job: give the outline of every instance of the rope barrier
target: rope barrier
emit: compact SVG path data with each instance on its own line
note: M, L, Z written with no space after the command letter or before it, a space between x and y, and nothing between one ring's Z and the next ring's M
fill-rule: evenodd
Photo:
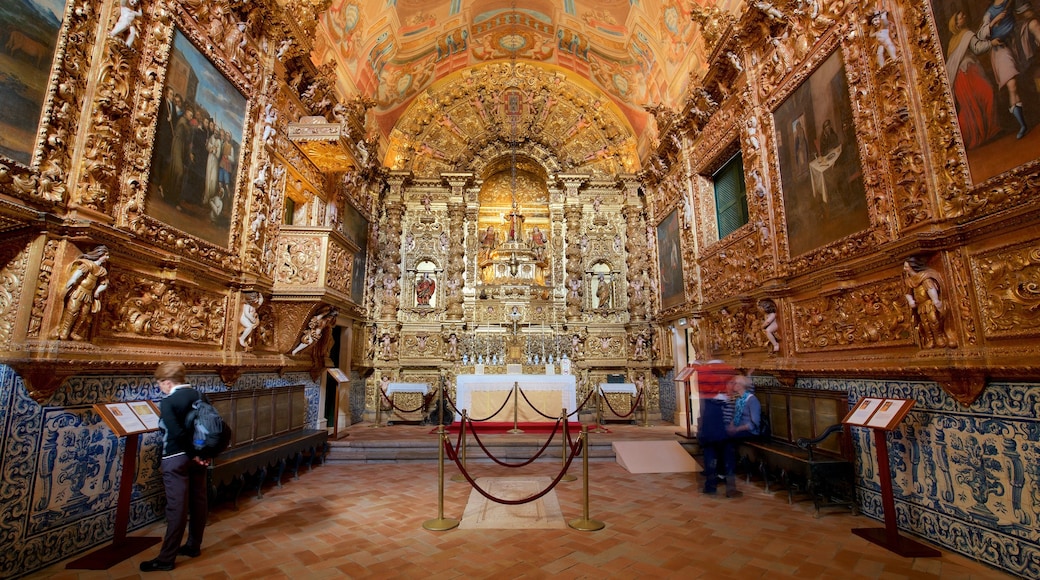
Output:
M493 456L481 440L476 430L472 431L473 436L478 445L484 452L486 456L499 465L512 468L523 467L530 464L539 458L545 451L555 436L560 424L560 420L557 420L549 437L543 446L538 450L534 456L518 464L512 464L504 462Z
M524 400L537 414L546 419L551 420L557 420L557 417L550 416L543 413L533 405L527 397L523 390L518 388L519 391Z
M505 408L509 401L513 396L513 389L511 389L509 393L505 399L500 407L493 413L487 417L479 419L475 419L471 418L469 420L473 422L486 422L500 413ZM453 404L453 408L455 408Z
M451 446L446 441L442 441L442 447L444 447L448 457L454 461L466 479L475 490L490 501L505 505L519 505L540 499L553 490L562 479L573 460L584 447L584 441L579 440L579 444L577 449L573 449L562 471L557 475L546 489L530 497L517 500L508 500L495 497L479 486L465 468L459 463L458 458Z
M616 416L621 417L627 417L632 416L637 409L640 401L641 401L643 393L640 391L632 405L631 410L624 414L618 412L610 403L609 399L604 395L603 400L606 405Z
M389 404L390 410L395 410L401 413L412 413L422 411L428 406L430 400L427 395L423 395L423 403L418 407L414 409L403 409L397 406L382 388L377 387L385 401L386 400Z

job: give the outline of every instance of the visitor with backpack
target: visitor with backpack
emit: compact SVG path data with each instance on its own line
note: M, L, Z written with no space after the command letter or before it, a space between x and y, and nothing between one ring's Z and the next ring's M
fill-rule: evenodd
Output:
M157 558L140 563L140 570L144 572L174 570L177 554L193 557L199 556L207 518L207 470L210 460L200 456L193 443L194 427L189 421L189 416L194 410L194 403L202 399L202 395L186 381L186 368L181 362L166 362L159 365L154 375L164 396L160 404L160 427L163 432L161 470L167 503L166 509L167 529ZM187 529L188 535L183 547L181 541Z

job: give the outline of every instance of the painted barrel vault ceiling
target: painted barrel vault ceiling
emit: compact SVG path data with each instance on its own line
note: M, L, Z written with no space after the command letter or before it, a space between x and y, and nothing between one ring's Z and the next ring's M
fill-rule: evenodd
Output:
M522 143L552 151L558 169L607 174L636 171L655 138L655 126L644 105L679 103L691 79L703 74L706 62L698 25L691 19L691 4L737 10L743 0L680 0L332 0L320 19L311 57L318 65L335 61L339 92L346 97L362 95L375 101L369 131L384 141L383 165L395 169L407 169L424 176L462 168L488 149Z

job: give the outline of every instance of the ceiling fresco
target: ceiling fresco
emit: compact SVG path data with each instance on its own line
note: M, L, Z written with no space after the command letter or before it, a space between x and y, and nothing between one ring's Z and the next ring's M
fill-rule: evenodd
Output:
M375 100L371 131L385 139L401 131L400 124L421 95L448 78L460 83L472 77L459 73L491 63L515 61L543 66L557 83L571 84L580 81L595 96L586 104L609 103L612 114L619 113L625 120L619 124L643 151L653 122L643 105L660 104L671 106L680 101L691 77L703 72L705 57L699 38L699 27L691 18L690 5L740 5L743 0L540 0L511 2L482 0L333 0L321 16L311 58L318 64L334 61L339 72L337 90L347 96L360 94ZM583 144L582 151L560 152L568 163L582 165L579 159L606 144L612 156L621 155L618 143L607 138ZM431 155L425 162L431 166L449 164L459 155L443 149L440 158ZM392 165L400 164L400 142L394 152L387 152ZM474 148L444 134L444 141L456 141L455 149ZM458 124L473 123L479 115L454 120ZM576 113L553 118L577 122ZM539 98L540 91L528 92L526 98ZM631 165L630 160L619 160L619 166ZM553 110L549 103L541 108Z

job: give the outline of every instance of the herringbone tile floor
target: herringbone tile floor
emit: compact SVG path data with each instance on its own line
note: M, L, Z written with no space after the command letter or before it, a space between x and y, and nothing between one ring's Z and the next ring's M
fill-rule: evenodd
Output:
M574 530L455 530L436 532L425 530L422 522L438 517L438 467L432 462L339 464L320 466L279 488L269 487L263 500L243 497L236 512L228 503L213 511L200 558L180 558L173 573L152 573L147 576L185 578L424 578L742 578L928 578L957 579L1010 578L1000 572L945 550L940 558L905 559L851 534L851 527L880 527L882 523L840 510L814 519L811 501L788 505L786 493L765 491L761 483L742 484L743 498L700 495L700 476L695 473L632 475L614 462L600 461L589 464L589 517L606 523L605 529L593 533ZM29 578L132 578L141 575L137 565L157 554L157 546L102 572L65 570L62 562ZM579 519L583 514L582 467L576 463L570 471L579 479L555 488L566 520ZM444 516L459 519L471 492L469 484L449 481L457 471L449 464L444 485ZM557 475L559 463L541 462L520 470L472 462L474 476ZM351 436L394 437L394 428L351 431ZM131 535L161 535L165 526L161 521ZM411 428L407 436L419 436L429 428Z

